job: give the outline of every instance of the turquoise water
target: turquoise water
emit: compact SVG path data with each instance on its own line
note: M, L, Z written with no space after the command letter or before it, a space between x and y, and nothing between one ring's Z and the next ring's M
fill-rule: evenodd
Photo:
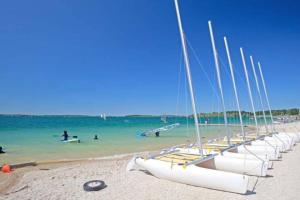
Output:
M107 117L106 121L99 117L79 116L36 116L0 115L0 146L5 147L6 154L0 154L0 164L33 161L64 159L107 156L149 150L155 150L173 145L195 141L195 137L193 124L193 120L182 117L171 117L167 118L167 123L162 122L160 117ZM168 132L163 132L159 138L153 137L141 138L136 136L137 133L171 124L178 122L182 125ZM225 135L224 127L220 126L208 126L206 127L201 127L202 136L208 138ZM76 135L82 142L78 144L64 143L60 141L63 130L67 130L69 135L73 136ZM220 117L209 118L209 123L223 123L223 119ZM235 118L231 118L229 123L239 123ZM95 134L99 136L100 140L92 140ZM232 130L239 131L238 126ZM204 123L204 118L200 120Z

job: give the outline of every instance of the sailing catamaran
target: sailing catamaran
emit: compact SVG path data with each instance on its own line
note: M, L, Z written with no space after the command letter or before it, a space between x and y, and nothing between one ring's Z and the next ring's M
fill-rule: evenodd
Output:
M179 8L177 0L174 0L176 11L180 35L184 58L186 73L188 81L190 96L192 107L197 138L197 142L194 146L197 154L192 154L184 152L185 149L171 149L165 152L145 158L141 157L135 157L127 164L127 170L141 169L149 171L152 174L157 177L174 181L187 184L215 189L245 194L246 193L249 179L246 175L216 170L216 166L213 166L213 162L232 168L236 167L234 160L227 158L223 159L215 153L207 154L203 151L196 108L193 88L189 62L185 38L180 15Z
M165 114L161 116L161 120L163 123L167 123L167 114L166 116Z
M220 141L209 143L204 144L202 151L206 154L213 153L218 155L213 160L213 164L217 170L221 170L231 172L245 174L260 176L267 176L267 169L270 165L268 159L265 159L266 158L267 155L263 155L264 159L258 159L257 158L253 159L253 155L249 156L249 159L247 159L247 156L238 154L231 152L236 152L239 145L242 145L242 142L238 145L230 145L230 133L228 127L227 117L226 112L225 103L223 95L223 91L219 65L217 51L215 45L214 36L213 34L211 22L208 22L211 39L216 69L219 89L221 96L224 116L224 120L227 133L227 143L220 142ZM195 147L181 147L176 149L182 152L192 154L197 154L198 149L194 146ZM231 162L236 164L233 166L227 163ZM253 153L248 150L249 155Z
M104 113L102 114L100 114L100 118L104 120L106 120L106 114Z
M243 128L243 121L241 115L239 103L239 100L237 94L236 86L232 66L228 45L226 37L224 39L225 47L227 52L227 56L231 73L232 83L233 81L233 86L235 94L236 102L238 107L241 127L242 136L238 135L237 137L231 138L231 143L234 143L239 145L237 147L238 153L253 154L257 157L265 158L267 154L267 158L268 157L272 160L276 160L280 156L279 154L279 150L275 147L267 142L255 141L257 139L261 140L261 137L259 137L259 130L253 100L247 69L242 48L240 49L243 63L246 81L247 81L248 91L254 116L255 123L257 131L256 130L256 135L251 137L245 134L245 132ZM211 145L222 145L222 142L218 141L217 143ZM216 59L217 55L216 50L214 50L215 57ZM211 23L210 25L210 29L211 35L212 35ZM218 66L218 62L215 62L217 67ZM213 50L215 47L213 44ZM219 73L219 70L217 70L217 73ZM219 87L221 88L221 86L219 83ZM213 36L212 38L211 36L212 40L213 42ZM225 110L225 107L223 107L224 109ZM214 42L211 43L214 44ZM221 95L222 97L222 92Z
M221 78L218 54L215 43L211 20L208 23L211 41L213 52L218 83L219 90L222 103L224 118L224 122L227 135L226 140L227 144L224 144L223 141L215 141L211 143L206 143L204 148L211 150L220 152L220 156L233 158L238 158L235 163L240 163L240 165L247 163L246 167L247 166L254 165L250 168L244 167L240 167L236 169L232 172L245 173L251 175L266 176L269 161L266 159L252 159L251 155L249 160L246 155L237 154L240 147L246 149L246 153L252 154L254 153L244 146L250 142L245 140L239 142L234 145L231 145L231 136L228 125L227 118L227 113L225 105L222 82ZM242 129L243 137L245 137L245 133L243 128L243 124L241 124ZM240 111L238 97L237 102L238 108ZM237 97L237 91L234 86L236 94L235 96ZM233 85L235 86L235 81ZM242 171L238 171L238 169ZM231 66L232 68L232 63Z
M292 145L294 145L295 142L299 142L300 140L300 133L296 131L297 132L276 132L274 124L274 121L271 108L267 91L266 86L265 79L262 71L260 62L257 62L258 67L260 75L261 80L263 87L265 95L265 97L268 107L270 115L271 121L271 126L273 133L274 137L277 137L278 140L280 136L288 136L289 139L293 139ZM289 147L288 149L290 149ZM277 133L279 134L276 134Z
M251 137L264 139L266 141L273 143L273 144L279 146L278 151L275 150L275 154L277 154L278 155L273 158L276 159L280 156L280 153L277 152L290 149L292 144L290 140L285 138L286 137L278 136L274 135L274 138L272 134L271 136L265 135L259 135L259 133L258 131L256 135L257 136L249 136ZM258 127L257 119L256 115L255 106L254 108L253 98L250 85L248 73L244 55L243 50L244 49L240 48L241 55L243 63L245 73L245 77L246 77L249 95L251 101L252 109L254 114L254 118L256 123L256 127ZM273 152L272 147L268 147L268 149L267 149L269 153ZM259 131L258 128L256 129ZM282 141L282 143L279 142Z
M239 112L241 127L241 133L234 137L232 137L228 127L227 119L218 59L217 51L215 46L211 22L209 22L209 27L218 81L219 90L221 94L222 103L227 136L222 140L217 139L203 145L201 139L193 89L190 67L185 36L182 25L178 4L178 0L174 0L183 53L186 72L188 83L197 139L196 143L185 146L176 146L165 150L157 154L144 157L139 156L133 157L127 166L127 171L136 170L146 170L156 177L186 184L226 191L245 194L248 186L249 178L246 174L260 176L266 176L268 167L272 167L272 163L268 160L277 160L280 156L280 151L286 150L284 145L292 145L290 135L276 134L276 136L265 134L260 134L248 75L243 49L240 49L248 90L257 131L255 135L246 134L244 129L239 102L229 50L226 38L224 40L227 53L236 100ZM281 139L284 142L280 143Z
M159 136L160 133L163 132L169 131L175 128L181 124L179 123L176 123L172 124L158 128L150 130L136 134L138 135L136 136L147 137L151 135L154 135Z
M243 140L238 139L238 141L232 141L231 136L228 129L226 111L223 94L222 83L220 76L220 69L218 60L218 56L215 44L211 21L208 22L212 46L214 56L215 64L217 75L219 89L221 96L222 103L224 116L224 120L227 133L226 141L220 140L214 140L204 145L204 149L209 151L220 152L220 155L227 157L243 159L238 161L247 162L251 162L248 160L256 160L256 168L258 172L258 169L265 169L265 171L258 173L256 174L246 169L242 169L244 173L255 175L262 176L266 175L266 172L265 165L269 163L267 152L258 151L257 147L249 146L245 147L246 144L251 144L252 141L246 140L242 120L241 121L241 128L243 135ZM237 92L235 84L234 75L232 79L235 91L236 100L238 107L240 115L240 120L241 118L241 114L239 106L239 101L237 97ZM229 55L229 59L231 67L232 74L233 76L232 65L231 60ZM257 151L262 155L257 155L252 151ZM229 54L228 45L225 43L227 46L227 54ZM242 154L236 154L241 152ZM249 155L241 155L243 154L247 154ZM240 172L239 170L234 172ZM234 145L230 144L233 143Z

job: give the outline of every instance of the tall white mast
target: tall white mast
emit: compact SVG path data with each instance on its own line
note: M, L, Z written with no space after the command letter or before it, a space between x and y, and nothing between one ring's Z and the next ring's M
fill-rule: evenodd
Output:
M259 69L262 82L263 86L266 99L268 107L270 114L272 126L273 131L275 132L274 123L273 116L272 114L270 105L268 95L266 88L264 76L262 71L260 62L258 62L258 65Z
M254 76L256 84L256 86L260 100L261 107L263 114L265 124L266 132L269 133L268 129L268 125L267 122L264 108L263 103L262 96L261 94L258 80L255 67L253 60L253 58L250 54L250 59L251 63Z
M200 134L198 118L195 103L194 93L193 89L192 80L190 69L190 66L188 56L185 38L184 35L184 31L183 31L181 19L179 10L178 1L176 0L174 0L175 4L177 17L178 23L181 39L182 46L184 57L185 64L187 75L189 87L189 89L191 100L192 108L193 112L194 120L198 143L200 149L200 153L201 155L203 154L202 150L202 146Z
M224 37L224 41L227 55L229 65L231 74L231 77L233 85L235 97L238 109L239 116L240 120L241 129L243 137L244 142L246 138L246 136L245 135L243 122L240 106L238 94L236 86L235 78L234 74L233 67L232 63L229 49L227 39L228 38Z
M257 136L259 133L258 124L256 115L255 108L254 106L252 93L249 79L247 68L244 55L243 50L244 49L240 48L240 51L242 59L244 70L246 80L247 84L248 91L250 99L252 109L254 116L255 123L257 131Z
M224 120L225 126L227 133L227 141L229 145L230 143L230 136L228 126L227 116L225 104L223 92L222 83L220 75L220 69L219 65L218 56L215 44L214 38L211 21L208 21L208 24L210 33L211 41L214 57L215 64L217 75L218 84L221 96L222 106L223 106Z

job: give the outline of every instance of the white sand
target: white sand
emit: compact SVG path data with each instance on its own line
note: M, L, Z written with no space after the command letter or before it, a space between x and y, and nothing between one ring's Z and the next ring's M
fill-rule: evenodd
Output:
M272 169L268 171L269 177L263 178L251 177L253 184L256 180L258 181L254 190L246 195L237 194L196 187L168 181L157 178L139 171L129 172L125 170L128 161L131 157L107 159L96 161L92 161L76 164L68 164L65 166L49 170L36 170L26 173L20 181L8 191L9 194L0 196L0 199L97 199L127 199L125 200L134 199L184 199L182 200L191 199L248 199L253 200L258 199L271 200L275 199L288 200L300 199L300 143L294 147L293 151L283 154L282 161L276 161ZM94 192L85 192L82 185L87 181L95 179L105 180L108 187L100 191ZM285 125L286 130L295 131L294 124ZM300 122L297 125L300 131Z

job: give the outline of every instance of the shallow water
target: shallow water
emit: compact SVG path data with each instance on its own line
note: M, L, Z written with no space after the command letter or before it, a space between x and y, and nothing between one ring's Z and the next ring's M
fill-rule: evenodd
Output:
M105 120L99 117L79 116L29 116L7 115L0 115L0 146L4 147L6 154L0 154L0 165L7 163L16 163L20 162L78 158L106 156L120 154L150 150L154 150L179 144L195 141L195 133L192 119L187 119L184 117L167 117L167 123L162 122L160 117L109 117ZM137 133L168 125L179 121L181 125L169 131L161 133L161 137L157 138L153 136L145 138L137 137ZM225 135L225 131L223 126L208 126L200 128L202 135L205 139ZM67 130L69 135L78 137L82 142L78 144L64 143L60 141L63 130ZM215 117L209 119L210 123L223 123L222 118ZM99 140L92 140L95 134L99 136ZM234 133L240 129L237 126L232 129ZM236 119L232 118L230 123L238 123ZM205 120L201 119L202 123Z

